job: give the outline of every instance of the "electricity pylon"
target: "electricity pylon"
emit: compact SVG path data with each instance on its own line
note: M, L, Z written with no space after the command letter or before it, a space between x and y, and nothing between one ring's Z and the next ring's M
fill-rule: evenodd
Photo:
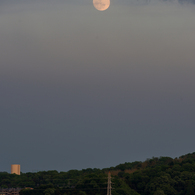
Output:
M111 187L112 189L111 184L111 174L109 170L108 177L108 182L107 191L107 195L111 195Z

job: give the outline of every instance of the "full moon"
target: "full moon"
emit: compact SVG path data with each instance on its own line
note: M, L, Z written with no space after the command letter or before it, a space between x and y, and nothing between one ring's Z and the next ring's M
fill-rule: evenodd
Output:
M110 4L110 0L93 0L93 4L96 9L100 11L103 11L109 8Z

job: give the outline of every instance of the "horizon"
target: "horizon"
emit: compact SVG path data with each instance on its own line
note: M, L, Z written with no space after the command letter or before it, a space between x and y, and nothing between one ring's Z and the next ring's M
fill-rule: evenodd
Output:
M20 170L20 173L32 173L52 171L57 171L58 173L63 172L67 172L73 170L80 171L88 169L98 169L100 170L107 169L118 166L118 165L128 163L139 162L143 163L153 159L156 158L161 159L159 158L163 158L165 157L173 159L173 160L181 158L181 157L186 155L195 153L195 152L193 152L191 153L184 154L182 155L177 157L163 156L156 157L154 156L143 161L137 161L137 160L130 162L126 162L120 163L116 165L108 167L100 168L95 167L93 168L90 167L82 169L72 169L65 171L59 171L55 169L49 170L36 170L36 169L31 171L23 172ZM21 167L21 165L19 164L11 164L14 165L20 165L20 169ZM4 172L9 173L9 172L5 171L0 171L0 172ZM11 174L12 174L11 172L10 170L10 175Z

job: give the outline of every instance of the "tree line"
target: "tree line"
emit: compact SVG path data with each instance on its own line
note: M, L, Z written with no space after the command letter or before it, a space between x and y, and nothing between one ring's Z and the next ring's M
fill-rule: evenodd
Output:
M29 173L21 173L21 175L10 174L6 172L0 172L0 188L24 188L20 191L20 195L105 195L107 192L107 175L110 170L112 177L112 195L195 195L195 152L190 154L184 155L178 158L173 159L169 157L159 157L161 158L154 157L143 162L138 161L134 162L127 162L113 167L102 169L91 169L91 168L80 170L71 170L67 172L49 171L43 171L35 173L27 172Z

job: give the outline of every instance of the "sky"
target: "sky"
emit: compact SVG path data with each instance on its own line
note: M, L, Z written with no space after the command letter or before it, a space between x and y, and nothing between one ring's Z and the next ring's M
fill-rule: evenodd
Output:
M148 1L112 0L109 8L105 11L99 11L94 8L92 0L16 0L0 0L0 147L0 171L11 172L11 164L20 164L22 172L42 171L47 170L67 171L72 169L105 168L127 162L144 161L148 158L166 156L174 158L195 151L195 117L195 36L195 5L188 3L179 3L175 0L169 1L152 0Z

